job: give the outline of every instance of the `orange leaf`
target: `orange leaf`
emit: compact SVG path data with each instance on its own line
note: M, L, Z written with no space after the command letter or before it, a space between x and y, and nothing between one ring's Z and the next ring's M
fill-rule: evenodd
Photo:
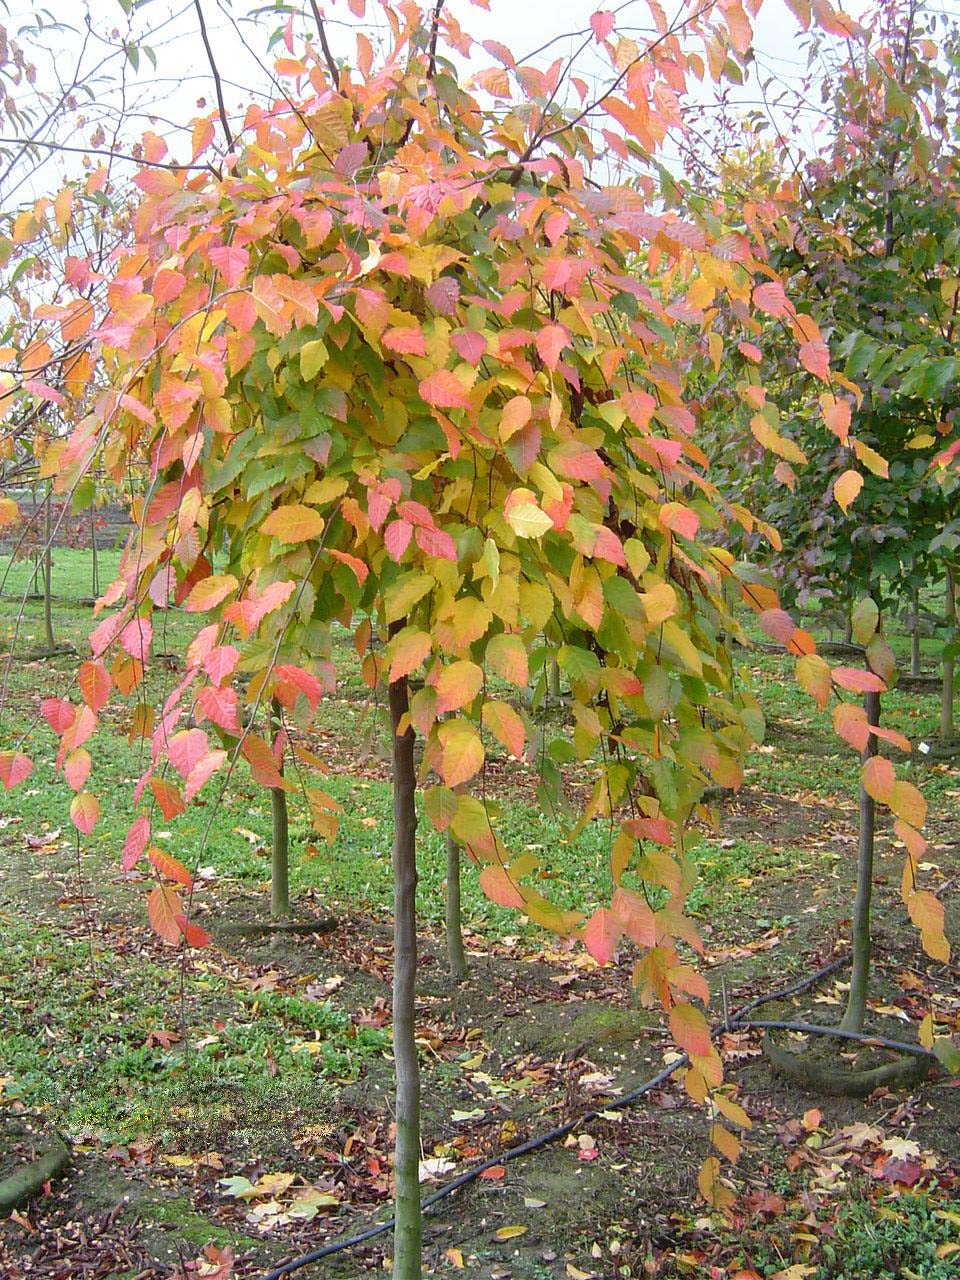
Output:
M707 1057L711 1054L712 1044L708 1023L703 1013L692 1005L687 1003L681 1003L674 1006L670 1014L670 1029L676 1043L694 1057Z
M483 724L491 732L510 754L518 757L522 755L526 737L526 732L523 720L513 707L502 701L484 702L482 713Z
M488 642L485 652L485 658L492 670L503 679L519 688L526 688L529 678L527 649L519 635L506 633L494 637Z
M484 867L479 876L480 887L487 898L498 905L509 908L523 909L525 905L524 898L504 867L498 865Z
M896 781L895 771L890 761L878 756L874 756L864 763L861 773L862 781L865 790L874 800L884 804L889 803L891 798Z
M182 885L188 889L192 887L193 879L191 875L179 860L156 846L151 846L147 852L148 859L160 874Z
M482 767L485 755L483 745L479 735L472 725L460 720L444 722L439 728L438 733L442 753L439 771L446 785L452 788L471 779Z
M177 945L183 935L176 917L184 915L179 895L175 890L166 885L158 885L150 893L147 900L148 916L151 926L161 939L171 945Z
M211 610L221 603L238 587L238 580L232 575L213 575L201 580L194 585L182 607L188 612L203 612ZM268 520L280 513L272 512Z
M583 931L583 941L588 951L599 964L606 965L611 961L622 933L622 928L618 919L611 911L605 908L599 908L588 922Z
M483 684L483 670L476 664L465 660L455 662L443 668L437 681L437 713L441 715L449 711L457 710L473 701Z
M844 472L834 483L833 490L835 499L845 514L862 489L864 479L860 473L851 469Z

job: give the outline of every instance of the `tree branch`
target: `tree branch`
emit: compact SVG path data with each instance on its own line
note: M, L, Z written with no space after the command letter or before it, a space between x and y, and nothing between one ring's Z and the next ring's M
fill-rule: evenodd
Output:
M324 22L316 0L310 0L311 6L317 26L320 41L325 60L335 88L339 91L339 72L327 38Z
M233 150L234 140L230 126L224 100L220 74L213 54L206 27L200 0L194 0L194 4L198 17L201 37L203 42L214 81L220 119L229 150Z

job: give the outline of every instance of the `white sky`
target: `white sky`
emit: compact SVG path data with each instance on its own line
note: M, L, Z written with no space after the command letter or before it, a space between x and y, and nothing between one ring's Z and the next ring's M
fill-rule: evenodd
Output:
M46 47L50 53L36 55L39 87L55 95L57 78L70 80L80 60L96 100L94 110L110 135L122 108L124 134L129 141L150 127L166 138L176 159L190 158L186 129L191 118L215 107L212 81L198 30L194 0L141 0L132 19L127 19L118 0L5 0L12 12L6 27L15 38L21 25L53 18L72 29L21 36L24 45ZM465 0L447 0L449 9L473 37L500 40L520 58L557 36L562 38L532 61L546 67L556 56L572 54L583 40L568 33L583 31L597 7L617 11L617 30L629 35L650 27L645 0L492 0L489 13ZM253 22L243 16L256 9L256 0L202 0L203 12L224 84L228 113L235 114L250 100L251 90L265 90L275 53L266 51L269 34L284 22L283 16L265 15ZM759 67L780 79L797 85L807 63L798 25L782 0L765 0L755 24ZM56 185L59 174L74 175L80 170L81 155L58 156L32 173L20 172L0 195L0 207L32 199ZM378 6L369 2L369 16L361 23L349 13L346 0L322 0L334 52L354 61L356 27L371 35ZM156 72L143 56L137 71L115 51L119 40L132 31L135 42L146 27L157 32L150 40L158 59ZM604 62L592 47L579 59L577 71L585 80L608 79ZM81 147L88 144L93 126L88 125L70 136L62 128L43 137ZM756 78L731 95L744 105L758 102ZM479 49L473 68L492 64L493 59ZM108 69L90 72L111 50L115 50ZM862 12L866 0L846 0L847 11ZM669 18L678 11L679 0L664 5ZM298 30L313 29L312 19L298 22ZM698 94L706 104L709 94L705 89ZM960 5L960 0L946 0L949 6Z

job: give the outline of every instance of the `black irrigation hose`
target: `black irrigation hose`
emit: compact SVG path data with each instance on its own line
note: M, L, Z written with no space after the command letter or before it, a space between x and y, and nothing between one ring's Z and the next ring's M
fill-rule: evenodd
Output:
M684 1053L654 1076L627 1094L615 1099L598 1109L591 1109L562 1124L501 1153L464 1172L424 1198L421 1207L426 1209L477 1179L488 1169L507 1163L568 1135L575 1129L596 1119L602 1111L618 1110L630 1105L652 1090L690 1062L689 1056ZM278 1280L313 1263L366 1242L391 1230L396 1220L392 1217L352 1236L338 1239L279 1266L262 1276L260 1280ZM847 956L843 956L793 984L750 1001L711 1030L711 1039L726 1031L750 1024L746 1022L750 1013L760 1006L807 990L846 963Z
M921 1046L865 1032L858 1032L817 1024L768 1020L741 1020L738 1025L747 1028L780 1029L811 1035L827 1036L854 1041L867 1046L874 1046L905 1054L940 1062L934 1052Z

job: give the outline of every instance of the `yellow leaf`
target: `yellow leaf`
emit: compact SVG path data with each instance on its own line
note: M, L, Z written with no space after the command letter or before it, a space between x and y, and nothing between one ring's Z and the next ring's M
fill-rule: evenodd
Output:
M300 366L300 373L305 380L312 381L329 358L329 352L323 341L319 339L305 343L299 350Z
M314 509L298 503L277 508L268 515L261 526L261 532L274 537L285 543L292 544L318 538L325 527L325 519Z
M511 507L506 513L506 520L514 532L518 537L535 539L540 538L553 526L553 521L532 501L519 503Z
M504 1241L516 1238L526 1233L528 1229L526 1225L510 1225L499 1228L495 1233L496 1240Z
M657 626L677 612L677 600L675 591L670 584L663 582L656 585L648 592L641 593L640 598L648 625Z

